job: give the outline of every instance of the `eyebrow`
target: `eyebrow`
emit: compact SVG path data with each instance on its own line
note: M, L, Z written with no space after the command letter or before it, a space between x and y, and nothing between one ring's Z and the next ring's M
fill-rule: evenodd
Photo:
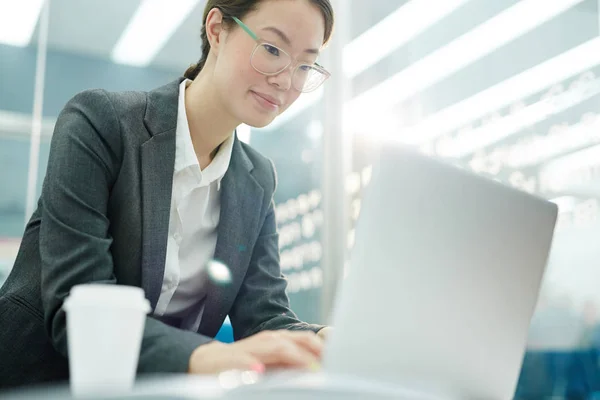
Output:
M286 45L291 46L291 42L289 38L282 31L275 27L270 26L262 29L265 30L270 31L276 34L283 40ZM315 54L319 54L319 49L311 48L313 49L306 49L305 51L306 53Z

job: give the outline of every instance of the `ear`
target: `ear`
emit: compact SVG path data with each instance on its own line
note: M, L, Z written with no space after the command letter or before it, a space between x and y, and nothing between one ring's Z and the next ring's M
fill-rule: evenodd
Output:
M210 42L211 49L218 50L219 44L222 42L225 31L223 24L223 14L219 9L215 7L209 11L206 19L205 26L208 41Z

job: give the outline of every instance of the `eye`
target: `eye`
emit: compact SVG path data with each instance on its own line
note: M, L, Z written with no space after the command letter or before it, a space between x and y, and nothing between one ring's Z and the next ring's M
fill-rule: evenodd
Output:
M266 44L263 45L263 46L265 50L269 53L274 56L279 56L280 54L280 53L279 49L273 46Z
M301 65L300 68L303 72L310 72L308 71L312 70L312 66L304 64L305 65Z

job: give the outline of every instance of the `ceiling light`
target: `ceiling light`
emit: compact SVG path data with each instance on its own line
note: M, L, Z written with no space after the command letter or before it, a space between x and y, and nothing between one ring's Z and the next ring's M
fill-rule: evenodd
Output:
M178 0L176 5L170 3L163 0L143 0L118 41L111 55L112 60L117 63L143 67L149 65L156 55L197 4L199 0Z
M0 3L0 43L15 46L24 47L29 45L37 24L42 8L44 4L44 0L2 0Z
M403 127L400 141L407 144L422 144L439 136L457 129L474 120L482 117L500 108L508 106L517 101L600 64L600 38L595 38L525 71L431 115L424 120L413 126Z
M349 127L355 127L362 123L367 123L375 118L371 111L384 113L394 106L429 87L443 80L454 73L473 63L563 12L581 2L583 0L523 0L427 56L417 61L395 75L350 101L345 110Z
M345 75L349 78L353 78L408 42L431 26L435 24L470 0L413 0L406 3L381 21L355 39L344 48L343 61Z

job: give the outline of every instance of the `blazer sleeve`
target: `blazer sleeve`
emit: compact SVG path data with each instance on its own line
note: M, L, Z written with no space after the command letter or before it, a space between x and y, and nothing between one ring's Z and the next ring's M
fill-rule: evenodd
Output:
M229 314L236 341L264 330L276 330L280 329L293 330L308 330L316 333L325 326L301 322L290 308L289 299L286 293L287 282L281 271L279 255L279 236L277 231L273 200L271 198L259 236L254 246L248 271ZM274 168L272 167L274 181L276 182Z
M124 150L117 114L106 92L97 90L82 92L68 102L57 121L52 139L47 171L40 199L41 220L40 225L41 291L46 330L56 350L66 357L67 349L66 315L63 309L63 302L73 285L89 283L103 283L116 284L110 247L112 242L109 232L108 204L111 188L118 175ZM196 347L212 340L207 337L173 328L147 316L144 329L138 372L187 372L190 355Z

